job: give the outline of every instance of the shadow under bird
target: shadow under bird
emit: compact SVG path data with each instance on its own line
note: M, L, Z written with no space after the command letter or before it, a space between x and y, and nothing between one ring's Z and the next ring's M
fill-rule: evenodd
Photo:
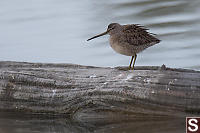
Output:
M135 24L121 25L117 23L112 23L110 24L109 24L107 29L105 32L95 36L87 40L88 41L101 36L108 34L110 35L110 39L109 40L110 42L110 46L117 52L124 55L128 56L132 56L131 59L129 67L129 69L134 69L135 62L137 57L137 54L147 48L156 44L160 42L160 40L155 37L153 33L149 33L145 27L138 24Z

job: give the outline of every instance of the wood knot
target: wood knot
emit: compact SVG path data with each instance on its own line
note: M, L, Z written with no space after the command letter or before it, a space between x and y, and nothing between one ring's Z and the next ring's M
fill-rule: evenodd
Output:
M162 70L166 70L166 66L163 64L160 69Z

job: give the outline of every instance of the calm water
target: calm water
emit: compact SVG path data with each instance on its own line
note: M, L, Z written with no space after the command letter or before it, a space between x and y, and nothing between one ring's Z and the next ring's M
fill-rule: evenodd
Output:
M118 122L115 116L115 121L111 122L111 120L109 120L110 125L106 120L100 120L100 122L92 120L91 122L79 122L73 121L67 118L60 119L56 118L46 118L39 116L38 117L34 116L20 114L10 113L4 113L0 112L0 133L184 133L185 131L185 118L169 118L165 117L139 118L133 118L130 122L130 120L125 121L127 122Z
M101 66L120 66L129 64L130 57L117 54L111 49L108 43L108 36L102 37L89 42L85 41L90 37L98 33L105 31L109 23L114 22L125 24L139 23L149 28L151 32L158 34L158 37L163 41L159 44L154 46L139 54L136 65L160 65L165 64L171 67L176 67L196 69L200 70L200 38L199 40L200 32L200 0L122 0L104 0L98 1L84 0L80 1L50 0L0 0L0 47L0 60L12 60L17 61L40 62L67 63Z
M154 46L139 54L136 65L160 65L164 64L171 67L182 68L187 68L200 70L200 14L200 0L122 0L101 0L97 1L87 0L78 1L54 0L0 0L0 7L0 60L24 61L33 62L68 63L99 66L120 66L129 64L130 57L117 54L112 50L108 44L108 35L89 42L85 41L90 37L98 33L105 31L109 23L114 22L125 24L139 23L149 28L151 32L158 34L158 38L163 41L159 44ZM30 131L37 128L36 132L42 133L47 132L59 132L66 131L77 132L77 124L68 124L68 120L56 120L20 119L11 117L0 118L0 133L4 131L8 133L11 127L13 132ZM140 126L147 123L131 123L127 125L131 131L134 124ZM160 132L167 133L164 125L170 125L170 120L167 124L163 124ZM113 132L119 128L121 124L112 126ZM178 129L173 131L182 131L182 126L178 126ZM83 126L79 131L89 130ZM102 131L106 130L111 128L103 126Z

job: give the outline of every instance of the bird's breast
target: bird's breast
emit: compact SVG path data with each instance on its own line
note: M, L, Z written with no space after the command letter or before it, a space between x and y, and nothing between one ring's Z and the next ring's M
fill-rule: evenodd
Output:
M113 36L115 37L111 36L110 37L109 42L110 40L110 45L114 51L116 51L118 53L128 56L133 56L135 55L135 51L133 50L134 48L130 45L123 41L120 37L121 36Z

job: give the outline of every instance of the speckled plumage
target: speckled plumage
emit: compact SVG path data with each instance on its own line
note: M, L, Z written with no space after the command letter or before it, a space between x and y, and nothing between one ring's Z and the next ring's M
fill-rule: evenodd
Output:
M151 46L156 44L160 42L161 41L154 36L156 34L149 33L145 27L137 24L121 25L117 23L112 23L108 25L107 31L103 33L93 37L87 40L90 40L103 35L108 34L110 35L110 46L117 52L124 55L131 56L132 56L131 61L129 66L131 69L132 62L134 56L134 61L132 69L133 68L134 68L135 61L138 53Z

